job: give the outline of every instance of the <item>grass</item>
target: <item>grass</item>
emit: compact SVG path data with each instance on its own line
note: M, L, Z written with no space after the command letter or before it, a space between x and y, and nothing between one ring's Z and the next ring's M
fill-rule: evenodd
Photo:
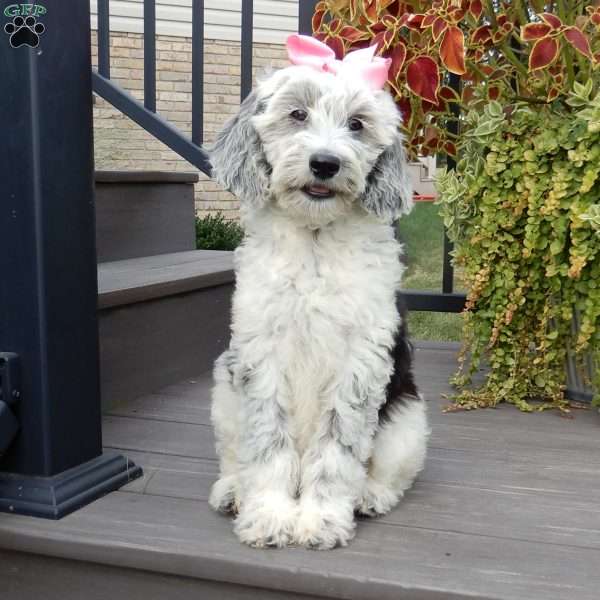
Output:
M438 207L431 203L417 203L411 214L401 219L399 225L400 238L404 244L404 251L407 268L402 285L406 289L437 291L441 291L443 256L443 226L441 218L438 214ZM413 339L444 341L459 341L461 337L462 319L458 314L413 311L409 315L409 331ZM462 288L460 280L455 274L455 291Z

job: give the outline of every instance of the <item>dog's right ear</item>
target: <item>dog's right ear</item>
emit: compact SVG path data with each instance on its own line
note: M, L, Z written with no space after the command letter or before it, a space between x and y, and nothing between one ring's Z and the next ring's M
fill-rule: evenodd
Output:
M241 105L238 114L227 122L214 143L208 150L213 169L212 174L215 179L239 198L243 202L247 202L259 206L264 204L268 196L271 168L267 161L263 150L262 143L251 121L252 117L264 110L258 101L256 92L252 92Z

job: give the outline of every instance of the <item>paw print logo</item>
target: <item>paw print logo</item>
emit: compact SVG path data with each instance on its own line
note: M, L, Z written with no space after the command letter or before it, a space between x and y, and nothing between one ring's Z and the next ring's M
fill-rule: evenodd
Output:
M17 48L21 46L26 45L32 48L36 48L39 43L39 36L44 33L45 27L42 23L38 23L34 16L29 16L25 18L21 16L15 16L11 23L7 23L4 28L5 32L10 35L10 43L13 48Z

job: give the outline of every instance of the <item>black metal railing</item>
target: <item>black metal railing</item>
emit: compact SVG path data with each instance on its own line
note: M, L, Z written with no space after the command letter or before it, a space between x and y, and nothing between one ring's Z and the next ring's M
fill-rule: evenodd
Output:
M156 19L155 0L144 0L144 104L138 101L110 79L110 19L109 0L98 0L98 70L93 73L93 87L94 91L204 173L210 175L210 164L206 151L202 148L203 138L203 80L204 0L192 0L192 129L190 138L156 113ZM409 310L417 310L443 312L459 312L464 308L465 295L454 293L453 284L454 277L450 256L452 245L444 234L444 254L441 293L410 290L405 292ZM252 85L253 47L253 0L243 0L241 9L240 88L241 102L250 93ZM299 0L299 33L311 35L312 31L312 17L316 3L312 0ZM452 83L457 87L459 83L456 78ZM454 162L449 159L451 167Z
M156 7L155 0L144 0L144 103L140 102L110 78L110 0L98 0L98 69L92 72L93 91L108 102L205 174L210 175L211 169L207 153L202 147L203 137L203 78L204 0L192 0L192 107L192 130L190 138L156 112ZM250 31L246 35L246 45L242 44L242 75L247 77L250 72L250 87L252 74L252 34L250 21ZM253 0L244 0L243 6L252 8Z
M192 93L191 138L170 124L156 112L156 0L144 0L143 20L144 24L144 100L143 104L110 79L110 0L98 0L98 69L92 74L94 91L162 142L203 172L209 176L211 169L207 154L202 147L203 139L203 119L204 7L204 0L192 0ZM241 65L240 94L242 102L252 89L253 44L253 0L244 0L242 4L241 17ZM314 3L300 2L301 6Z

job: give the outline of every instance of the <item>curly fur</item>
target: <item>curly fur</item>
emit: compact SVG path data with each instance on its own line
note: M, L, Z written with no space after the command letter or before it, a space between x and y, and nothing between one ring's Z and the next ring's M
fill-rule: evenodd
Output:
M425 405L417 393L410 370L410 353L397 297L402 273L401 248L393 235L392 220L410 209L411 194L406 175L397 109L387 92L367 90L353 81L299 67L289 67L261 82L216 140L211 152L215 177L240 197L246 238L235 254L236 288L233 301L231 346L216 362L212 412L221 472L209 499L214 509L236 513L234 528L241 541L257 547L296 544L325 549L347 544L355 532L355 513L382 515L395 505L423 467L428 433ZM306 192L306 186L321 184L309 167L309 159L315 152L326 152L339 158L341 170L326 182L333 197L318 200ZM359 118L364 128L352 132L349 119ZM301 122L290 115L300 108L308 117Z

